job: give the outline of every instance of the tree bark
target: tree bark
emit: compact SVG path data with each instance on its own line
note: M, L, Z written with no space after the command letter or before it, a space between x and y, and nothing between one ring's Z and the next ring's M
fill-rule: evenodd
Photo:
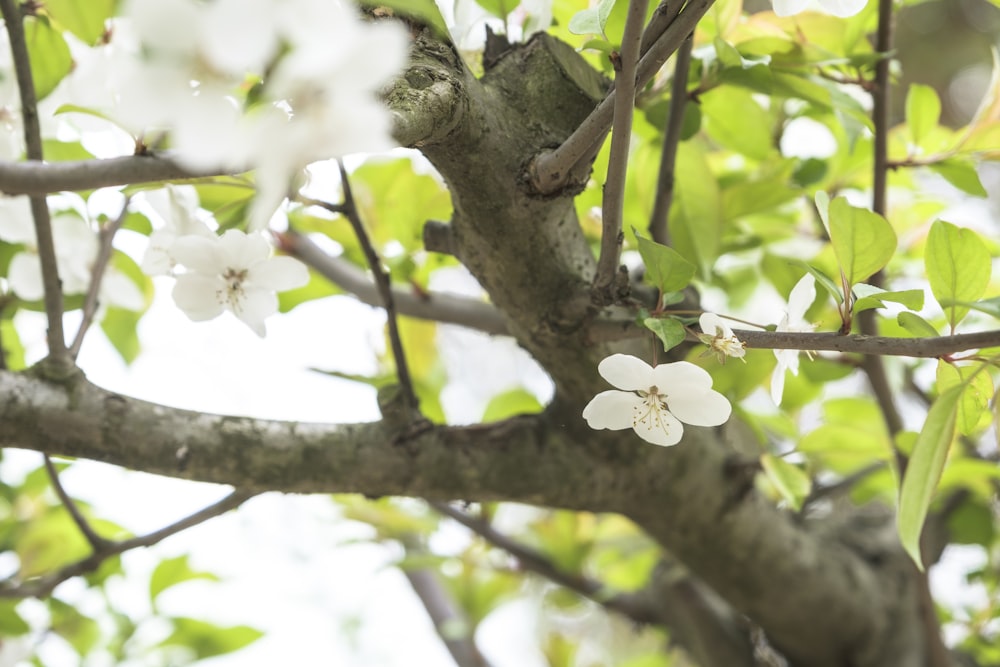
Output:
M688 606L675 583L652 582L650 593L671 596L662 624L704 646L692 650L706 667L754 663L745 614L792 665L807 667L907 667L924 664L926 637L921 635L919 577L895 539L890 513L873 509L831 511L805 520L778 509L755 490L756 458L741 453L755 449L736 419L722 429L687 427L681 445L668 449L649 446L630 433L591 432L580 415L584 403L607 386L596 374L597 361L612 352L641 352L638 340L595 344L591 332L603 319L588 292L596 261L576 219L572 190L541 197L530 188L525 169L541 150L558 145L591 112L605 92L604 82L567 46L544 34L507 52L481 79L476 79L449 48L418 38L413 67L387 95L400 118L398 138L422 150L445 178L453 196L452 244L456 255L475 275L505 318L505 327L556 381L556 399L543 414L468 427L415 426L386 402L381 422L349 425L305 424L203 414L160 406L104 391L78 376L52 381L36 373L0 373L0 445L92 459L164 475L232 485L249 490L415 496L431 499L504 500L595 512L618 512L632 518L714 592L711 606L699 595Z

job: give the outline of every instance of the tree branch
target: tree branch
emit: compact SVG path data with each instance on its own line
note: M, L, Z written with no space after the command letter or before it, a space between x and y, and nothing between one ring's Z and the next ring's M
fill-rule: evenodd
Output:
M408 567L404 564L400 568L427 612L439 637L451 655L458 667L489 667L489 663L480 652L474 641L475 630L464 612L455 602L452 596L443 584L437 571L430 567ZM403 539L403 546L408 554L427 555L426 548L412 540Z
M411 290L396 287L392 289L394 301L400 314L449 324L455 324L497 335L509 335L505 319L498 309L483 301L441 293L416 294ZM380 306L378 291L372 279L356 266L341 258L330 256L307 237L292 231L276 234L281 250L298 259L364 303L374 306Z
M663 140L655 199L649 225L649 232L653 241L665 245L670 245L668 218L673 198L675 179L674 174L677 148L679 144L687 98L687 87L693 43L693 35L689 35L678 50L674 68L668 117Z
M174 523L147 535L115 542L100 538L90 543L94 550L91 555L64 567L49 576L18 583L11 581L0 582L0 598L41 598L49 596L57 586L68 579L94 571L107 559L132 549L151 546L177 533L197 525L237 507L257 494L236 490L218 502ZM47 466L49 460L46 456Z
M49 209L44 195L30 196L30 203L34 224L38 254L40 259L44 293L44 303L47 320L47 342L49 358L60 369L73 364L67 350L62 320L63 312L63 296L58 271ZM43 159L43 151L37 107L37 102L23 25L23 19L15 0L0 0L0 6L9 40L20 96L27 161L40 163Z
M79 328L69 349L70 356L74 359L78 356L86 334L93 322L99 303L99 293L106 269L113 253L113 238L124 223L128 213L129 197L125 197L122 209L117 218L100 229L99 236L99 250L91 268L91 278L82 310L82 317Z
M629 0L629 4L619 58L615 65L615 87L618 92L615 99L613 111L613 125L609 160L602 205L602 235L597 269L592 285L592 292L600 303L615 303L620 292L615 284L627 285L627 275L623 281L618 269L622 242L622 219L624 204L624 194L636 91L636 70L639 54L642 27L648 4L647 0Z
M533 186L540 194L554 194L565 186L574 166L593 157L611 126L616 93L613 89L598 106L557 149L539 154L529 168L529 177ZM637 86L642 87L648 82L694 29L700 19L708 10L715 0L689 0L682 10L641 58L637 70Z
M169 153L157 155L127 156L112 158L48 163L36 162L0 162L0 191L10 195L22 194L35 195L63 191L77 191L150 182L173 181L227 175L235 173L224 169L196 171L185 168L172 161Z

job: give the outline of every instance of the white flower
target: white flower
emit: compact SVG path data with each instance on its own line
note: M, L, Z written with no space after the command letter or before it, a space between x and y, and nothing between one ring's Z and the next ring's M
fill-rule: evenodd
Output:
M141 264L142 271L150 276L171 274L178 262L172 253L173 243L180 238L191 234L208 238L215 236L205 223L197 218L198 199L194 188L189 186L176 186L167 184L166 188L144 193L144 198L164 222L165 226L152 232L149 238L149 243Z
M192 321L212 320L226 310L231 311L261 337L265 335L264 319L278 311L277 292L302 286L308 282L308 273L304 265L291 257L271 257L270 244L259 234L248 235L238 230L228 230L220 237L185 236L176 240L171 248L172 256L188 270L179 276L172 294L176 303Z
M850 17L860 12L866 5L868 0L818 0L818 9L825 13L842 18ZM774 12L779 16L790 16L811 8L815 4L807 0L771 0Z
M812 331L815 327L804 320L805 313L816 298L815 279L807 272L793 288L789 296L788 307L782 321L777 327L778 332L805 332ZM775 349L774 353L777 360L777 365L772 376L771 385L771 395L776 405L780 405L782 397L785 379L785 371L790 370L794 375L798 375L799 365L799 350L787 350Z
M27 301L41 301L44 296L42 271L28 197L21 196L0 199L0 238L11 243L23 244L24 249L13 256L8 267L7 278L10 288L18 297ZM88 223L77 215L61 214L53 217L51 222L57 269L63 293L69 295L87 293L93 274L93 265L99 251L97 235ZM99 302L139 311L145 304L145 298L132 281L112 266L107 266L99 291Z
M662 446L672 446L679 442L683 433L682 422L699 426L717 426L727 421L731 413L731 405L723 395L711 389L713 380L705 370L691 363L683 361L658 365L654 368L636 357L622 354L614 354L603 360L598 366L599 374L619 390L604 391L593 398L584 409L583 416L591 428L617 430L633 428L638 435L650 443Z
M701 341L709 346L709 352L714 352L720 363L724 364L727 356L741 359L745 362L746 346L744 342L740 341L726 322L715 313L704 312L699 319L699 324L702 331L698 336Z

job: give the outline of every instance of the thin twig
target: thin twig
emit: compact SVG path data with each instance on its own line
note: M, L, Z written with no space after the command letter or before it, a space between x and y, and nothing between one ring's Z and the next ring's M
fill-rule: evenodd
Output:
M601 303L613 303L616 299L615 283L620 275L618 271L622 240L622 220L624 205L624 195L636 91L636 72L643 26L648 0L630 0L626 20L619 57L616 67L615 87L619 91L615 98L609 162L603 193L602 214L602 237L599 257L593 284L593 292Z
M476 299L435 292L416 292L411 289L393 287L393 298L399 314L442 323L455 324L495 335L509 335L505 319L499 310L488 303ZM340 257L331 256L307 237L292 231L274 234L282 251L298 259L339 287L358 298L362 302L376 307L382 304L377 286L370 277L352 263Z
M123 224L127 216L130 198L126 197L124 204L120 213L117 217L102 228L99 233L99 250L91 268L91 279L83 305L81 322L69 350L70 355L74 360L78 356L86 334L93 322L99 303L99 294L104 275L113 253L113 241L114 237Z
M52 486L60 501L68 512L72 519L95 553L99 553L107 548L109 541L97 534L83 515L75 501L66 492L60 480L58 471L48 454L43 453L44 465Z
M655 200L649 226L650 237L656 242L669 246L669 212L673 199L675 179L676 154L678 149L687 99L687 86L693 42L693 35L688 35L677 52L672 85L668 119L664 134Z
M333 212L340 213L346 217L353 229L372 272L382 305L386 312L388 333L395 363L398 378L405 398L410 408L415 412L419 410L419 403L415 393L400 335L396 308L389 275L385 269L363 225L351 189L347 172L342 162L338 161L344 200L343 204L339 205L332 204L328 206L315 200L310 200L310 203L318 204Z
M489 667L489 663L480 652L475 644L474 635L475 630L464 611L457 605L453 597L443 584L437 571L430 567L403 567L402 571L414 592L424 607L442 641L458 667ZM409 540L403 539L403 545L408 555L415 553L418 557L427 554L426 548L421 545L414 539Z
M887 210L889 110L891 86L890 70L893 24L893 0L879 0L878 26L876 36L876 51L882 56L876 64L872 91L874 135L873 140L873 211L885 217ZM862 362L862 368L867 376L889 432L893 437L903 429L903 422L895 403L894 394L889 382L883 360L876 356L866 356ZM874 311L866 311L858 315L859 332L864 335L878 336L878 327ZM894 448L900 475L905 471L907 461L902 452ZM880 270L868 281L878 287L884 283L884 272Z
M47 163L37 162L10 162L0 161L0 192L12 195L22 194L37 195L63 191L77 191L132 184L200 178L235 174L241 171L228 168L195 170L183 167L172 160L171 153Z
M143 536L121 541L102 541L102 546L87 557L65 566L52 575L20 583L8 580L0 583L0 598L42 598L50 595L57 586L68 579L95 571L106 560L132 549L151 546L177 533L204 522L237 507L258 493L235 490L220 501L157 531Z
M58 271L49 209L44 195L30 196L30 201L36 236L36 243L41 265L44 291L44 302L47 319L47 341L49 356L56 364L68 366L72 364L66 345L63 327L63 299ZM43 158L42 142L37 107L37 102L21 14L15 0L0 0L0 5L9 39L21 102L27 160L41 162Z
M611 596L603 584L595 580L561 570L543 554L514 540L493 528L488 522L468 514L446 503L440 502L429 502L430 506L438 512L455 520L494 546L503 550L513 556L524 569L539 575L557 584L574 591L612 611L618 612L638 623L660 623L661 621L656 609L649 605L645 599L638 595L620 594Z

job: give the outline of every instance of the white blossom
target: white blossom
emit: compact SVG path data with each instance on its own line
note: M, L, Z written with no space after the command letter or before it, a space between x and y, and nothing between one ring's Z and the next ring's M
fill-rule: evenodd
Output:
M115 117L138 133L167 130L176 159L189 169L255 169L258 194L250 210L250 231L263 229L308 164L350 153L379 151L393 148L391 114L378 99L378 91L404 66L410 41L400 24L362 21L354 4L325 0L216 0L208 4L189 0L132 0L126 12L134 30L136 48L124 54L116 69L120 95ZM258 80L252 105L244 104L247 83Z
M806 332L814 330L815 326L805 321L804 317L806 312L816 298L815 278L807 272L793 288L789 296L788 307L782 320L777 327L778 332ZM774 349L774 353L777 360L777 365L772 376L771 385L771 395L776 405L780 405L783 393L786 370L790 370L793 375L797 375L799 368L799 350Z
M716 355L720 363L724 363L727 357L739 358L745 362L746 344L738 339L728 324L715 313L704 312L699 319L699 323L702 333L698 336L701 341L710 347L710 352Z
M817 8L824 13L843 18L853 16L861 11L866 5L868 0L818 0L818 4L809 0L771 0L774 12L779 16L790 16L812 8Z
M683 434L683 423L700 426L717 426L727 421L731 413L731 405L725 397L712 389L712 378L704 369L685 361L663 364L652 367L642 360L630 355L614 354L604 359L598 366L599 373L618 390L603 391L593 398L584 409L583 416L591 428L618 430L631 428L646 441L661 446L672 446L679 442Z
M210 320L229 310L262 338L266 332L264 320L278 310L277 292L302 286L308 282L308 272L303 264L291 257L272 257L269 243L259 234L247 234L238 230L228 230L221 237L185 236L176 240L170 249L173 256L187 271L179 276L172 293L176 303L192 321Z
M6 241L23 245L23 249L14 255L8 267L7 280L11 290L20 298L29 301L41 301L44 296L43 276L29 201L25 196L0 199L0 238ZM57 270L63 293L70 295L87 293L91 282L94 262L99 252L99 245L96 233L86 221L77 215L65 213L53 216L51 223ZM109 265L104 273L98 295L100 302L132 310L141 310L145 304L144 296L130 279Z
M141 264L142 271L150 276L171 274L178 262L172 253L173 244L179 238L190 235L206 237L215 237L213 233L204 222L197 217L198 196L191 186L177 186L168 184L165 188L144 193L144 197L156 213L164 222L164 226L153 231L149 238L149 243Z

